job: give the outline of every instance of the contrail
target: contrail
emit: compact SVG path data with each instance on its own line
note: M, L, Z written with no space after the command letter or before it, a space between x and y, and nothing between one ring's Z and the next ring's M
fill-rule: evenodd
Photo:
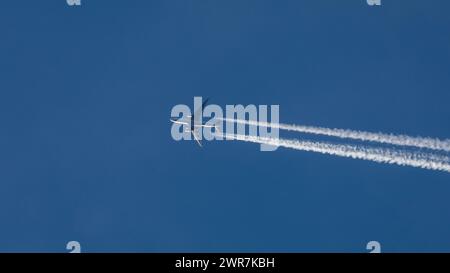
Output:
M282 124L263 122L222 118L217 118L227 122L235 122L239 124L243 124L273 128L277 128L281 130L284 130L322 135L351 139L397 145L402 146L408 146L421 148L425 148L450 152L450 139L440 140L440 139L421 137L415 137L404 135L398 135L379 133L368 132L344 129L327 128L321 127Z
M278 146L305 151L309 151L332 155L373 161L381 163L395 164L403 166L409 166L441 171L450 172L450 157L433 154L418 153L381 148L371 148L357 145L339 144L333 144L321 142L317 142L294 140L283 139L231 134L222 134L227 139L231 139L262 144Z

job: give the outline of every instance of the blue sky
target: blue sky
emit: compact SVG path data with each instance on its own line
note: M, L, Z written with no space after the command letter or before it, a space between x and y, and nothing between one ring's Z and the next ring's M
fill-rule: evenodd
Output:
M81 7L68 7L64 0L55 1L5 1L0 11L0 232L0 251L29 251L64 252L67 241L78 240L85 252L111 251L142 252L208 251L317 252L364 252L367 241L379 240L383 251L450 251L450 208L449 204L450 178L448 173L396 166L285 149L263 153L256 144L236 142L206 142L202 150L192 142L175 142L170 135L170 109L178 103L192 105L194 96L210 97L214 104L280 104L280 122L450 138L450 50L449 1L382 1L382 7L370 7L362 0L211 1L185 0L155 1L83 1ZM309 135L296 134L296 138L315 139Z

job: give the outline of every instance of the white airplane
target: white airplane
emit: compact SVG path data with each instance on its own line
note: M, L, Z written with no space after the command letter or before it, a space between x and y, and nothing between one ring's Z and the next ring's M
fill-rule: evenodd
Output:
M189 129L185 129L185 132L190 132L200 147L202 147L202 145L199 139L197 130L200 128L216 128L217 132L220 129L215 125L198 124L198 120L196 123L195 117L203 115L202 114L202 109L206 106L209 99L208 97L202 104L201 108L196 111L192 116L189 115L185 118L175 119L171 118L170 121L174 123L186 125L190 127Z

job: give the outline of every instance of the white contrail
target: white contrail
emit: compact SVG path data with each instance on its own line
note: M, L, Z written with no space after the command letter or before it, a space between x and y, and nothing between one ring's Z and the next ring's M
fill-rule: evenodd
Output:
M328 128L311 126L307 126L283 124L263 122L243 120L239 120L223 118L222 120L228 122L235 122L239 124L243 124L273 128L277 128L281 130L285 130L298 132L307 133L352 139L382 143L395 145L416 147L421 148L425 148L450 152L450 139L440 140L440 139L421 137L415 137L404 135L398 135L379 133L368 132L344 129Z
M334 144L319 142L282 139L232 134L223 134L225 138L261 144L272 145L299 150L316 152L320 153L373 161L381 163L397 164L403 166L410 166L434 170L450 172L450 157L433 154L418 153L381 148L371 148L357 145L339 144Z

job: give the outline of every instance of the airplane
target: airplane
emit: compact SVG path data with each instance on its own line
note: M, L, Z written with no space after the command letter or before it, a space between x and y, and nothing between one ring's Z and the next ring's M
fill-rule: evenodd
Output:
M182 118L175 119L171 118L170 121L174 123L186 125L190 126L190 128L185 130L185 132L190 132L200 147L202 147L202 145L197 134L197 130L200 128L216 128L216 131L220 129L215 125L198 124L195 120L195 117L203 115L202 114L202 109L206 106L209 99L208 97L202 104L201 108L196 110L196 112L191 116L192 115L185 116L189 119L186 120L184 117Z

